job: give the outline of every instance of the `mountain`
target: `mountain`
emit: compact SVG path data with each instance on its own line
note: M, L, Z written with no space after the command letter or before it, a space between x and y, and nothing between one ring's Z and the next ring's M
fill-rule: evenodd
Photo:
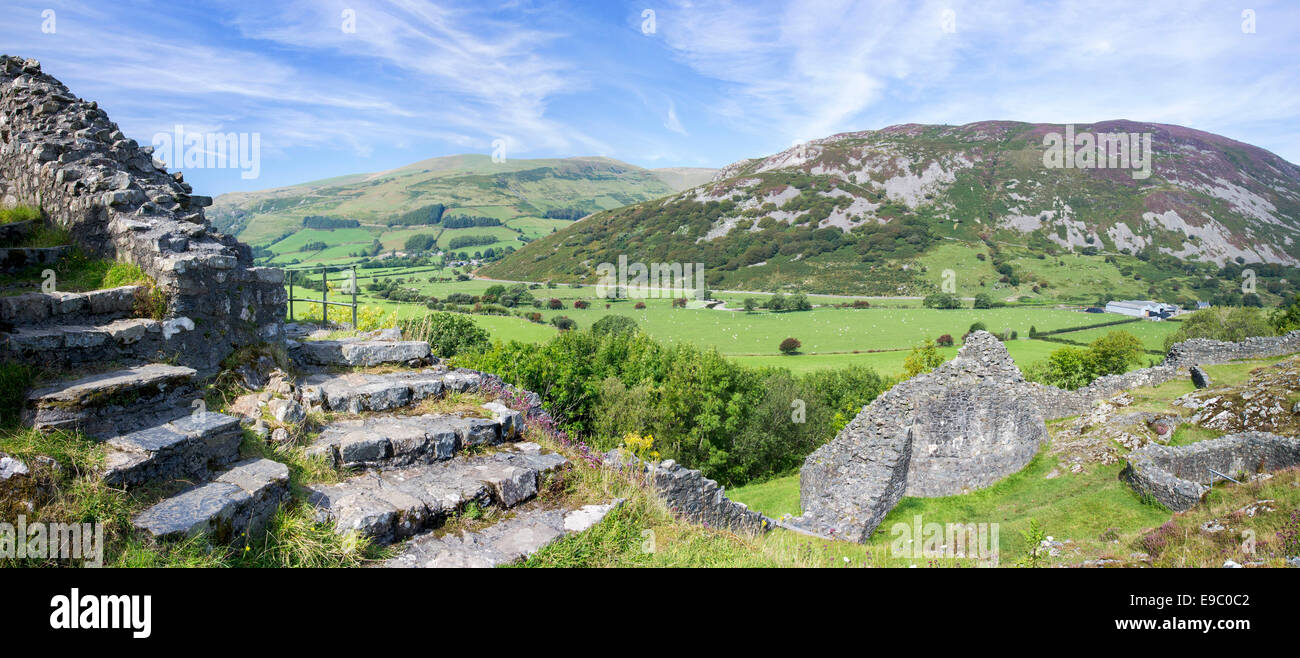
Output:
M1258 147L1180 126L1121 120L1071 126L993 120L959 126L906 124L819 139L765 158L744 160L723 168L707 183L672 196L595 214L484 268L483 275L503 278L595 281L595 267L625 254L631 262L696 262L705 264L708 284L715 288L868 294L925 294L941 289L946 277L963 297L985 292L996 298L1091 301L1103 296L1159 296L1187 301L1233 294L1241 263L1260 263L1260 295L1286 294L1300 284L1300 168ZM1132 134L1138 147L1127 169L1102 154L1101 167L1080 168L1089 161L1081 157L1070 167L1044 153L1068 132L1072 135ZM1137 167L1145 155L1144 138L1150 142L1149 168Z
M603 157L552 159L510 159L499 163L484 155L458 155L431 159L383 172L349 175L264 191L229 193L217 198L207 214L215 227L257 247L269 249L280 263L288 259L327 261L344 257L378 239L386 249L397 248L421 224L410 221L409 214L426 215L431 207L449 217L488 217L500 221L501 227L493 227L502 240L521 247L524 240L543 236L587 214L669 195L710 179L716 170L681 168L651 170ZM304 217L326 218L345 228L322 230L304 228ZM297 249L324 244L325 249Z

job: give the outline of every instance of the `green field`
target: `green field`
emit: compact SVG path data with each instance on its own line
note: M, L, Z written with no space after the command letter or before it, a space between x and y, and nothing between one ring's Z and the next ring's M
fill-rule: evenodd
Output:
M899 374L910 349L924 341L948 334L958 341L974 322L981 321L992 331L1014 330L1020 339L1007 341L1007 349L1022 367L1041 360L1063 344L1028 339L1030 327L1046 331L1086 326L1114 319L1118 316L1086 314L1077 311L1033 306L947 310L920 308L919 300L904 298L870 298L871 308L859 309L819 306L809 311L777 313L758 310L753 313L702 308L673 308L670 299L647 299L610 302L597 297L595 286L572 287L566 284L550 288L542 286L530 291L538 300L560 299L563 309L526 307L514 310L541 313L543 325L514 316L472 315L473 320L489 331L493 339L542 342L556 334L549 320L563 314L585 329L607 314L630 316L645 333L665 343L683 342L705 347L716 347L721 353L748 365L785 367L797 373L853 365L868 366L883 374ZM401 279L400 286L442 299L455 292L478 295L499 282L479 279L464 281L438 281L452 276L453 270L411 271L400 269L358 269L362 304L382 306L404 317L418 317L428 312L424 305L395 303L368 295L364 287L373 279ZM1176 323L1130 323L1116 327L1066 333L1059 336L1085 343L1113 329L1132 330L1151 349L1159 349L1166 332L1176 329ZM766 299L767 295L744 293L717 293L729 307L739 307L746 296ZM787 337L795 337L803 344L797 355L781 355L777 346ZM852 300L839 297L809 297L814 304L843 304ZM956 347L940 350L949 359L956 353ZM586 310L573 307L580 300L590 304ZM637 302L645 303L645 309L635 309Z

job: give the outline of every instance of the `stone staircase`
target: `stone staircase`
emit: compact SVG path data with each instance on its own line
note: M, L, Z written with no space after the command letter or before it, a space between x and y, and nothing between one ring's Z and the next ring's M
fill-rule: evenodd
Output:
M147 291L144 287L135 285L83 292L28 292L0 297L0 360L57 368L69 368L86 364L107 362L135 365L165 359L183 350L176 335L194 328L193 322L185 317L164 321L134 317L137 297ZM0 272L34 272L33 267L54 266L66 248L37 249L3 246L20 244L35 223L31 221L8 225L0 233Z

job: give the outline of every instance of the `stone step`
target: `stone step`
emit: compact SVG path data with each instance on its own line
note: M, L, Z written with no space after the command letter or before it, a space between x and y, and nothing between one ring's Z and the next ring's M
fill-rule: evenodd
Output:
M399 364L422 365L430 362L431 352L429 344L424 341L378 340L348 340L301 341L293 351L294 358L310 365L343 366L373 366L387 364Z
M35 220L26 220L28 221L15 222L0 224L0 245L11 245L18 242L27 236L36 225Z
M108 450L105 465L101 473L107 483L117 486L135 486L149 482L182 479L207 480L211 474L237 460L242 439L242 429L238 418L214 412L196 412L139 430L117 435L107 439Z
M360 413L366 411L385 411L413 404L427 398L439 398L448 391L467 392L478 391L483 383L482 375L476 372L428 368L417 371L379 374L359 373L334 374L322 373L307 376L301 380L304 401L310 404L321 404L326 410L350 413Z
M497 403L482 405L495 415L492 419L470 417L454 414L426 414L421 416L377 415L338 421L324 428L308 449L308 454L321 456L337 468L390 468L450 459L459 451L476 446L493 446L519 437L523 424L522 414Z
M135 296L144 287L133 285L85 292L32 292L0 298L0 322L17 326L39 326L47 324L101 324L132 316Z
M69 246L61 246L41 248L26 248L22 247L10 248L0 248L0 272L13 272L36 266L48 266L57 263Z
M380 565L389 568L489 568L511 563L525 558L567 535L583 532L601 522L607 514L622 503L622 499L601 505L589 505L574 509L528 509L479 531L448 534L427 533L412 539L405 544L400 554Z
M267 459L256 458L240 462L208 482L157 503L140 514L132 522L136 528L157 539L173 539L205 533L215 542L226 543L246 533L251 537L261 533L280 505L289 500L289 471L286 465Z
M568 461L560 454L544 454L538 444L522 443L493 454L458 458L448 461L364 474L336 484L309 486L309 503L316 507L318 520L333 522L338 532L357 531L380 543L387 544L439 525L448 517L473 504L483 507L490 505L511 508L535 496L542 485L542 477L564 466Z
M117 319L100 326L78 325L59 325L43 327L22 327L0 336L0 356L8 360L57 367L103 362L145 362L158 360L184 351L182 331L173 326L174 320L161 321L144 318Z
M78 430L91 436L106 436L145 427L154 418L170 413L172 418L180 414L175 410L188 411L191 399L198 399L190 382L196 373L193 368L155 363L118 370L63 382L31 392L24 403L23 423L39 430Z

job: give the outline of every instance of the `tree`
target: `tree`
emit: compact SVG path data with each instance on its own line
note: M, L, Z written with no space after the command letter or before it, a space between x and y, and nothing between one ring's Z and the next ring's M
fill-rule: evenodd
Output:
M944 357L939 353L935 341L928 339L921 345L914 347L909 355L905 358L904 365L905 378L909 378L933 370L944 363Z
M776 312L780 312L787 309L787 301L785 295L781 293L775 293L769 300L766 306L769 310Z
M1272 319L1272 323L1277 333L1282 334L1295 330L1300 329L1300 295L1297 295L1292 301L1290 305L1278 310L1274 315Z
M991 297L986 293L979 293L974 296L973 309L989 309L993 307L993 303Z
M801 343L797 338L790 337L783 340L779 345L779 349L783 354L790 355L795 354L801 346Z
M557 310L561 309L565 306L562 301L556 298L551 298L548 302L548 307L552 310Z
M924 298L923 305L928 308L945 309L959 309L962 305L960 300L956 295L949 293L933 293Z
M949 347L953 346L954 342L953 337L949 334L942 335L935 341L937 346L944 347Z
M743 307L746 313L751 313L761 305L758 300L752 297L748 297L743 300Z
M1112 331L1094 341L1089 346L1089 374L1091 378L1109 374L1121 374L1140 362L1143 349L1141 341L1131 333L1124 331Z

